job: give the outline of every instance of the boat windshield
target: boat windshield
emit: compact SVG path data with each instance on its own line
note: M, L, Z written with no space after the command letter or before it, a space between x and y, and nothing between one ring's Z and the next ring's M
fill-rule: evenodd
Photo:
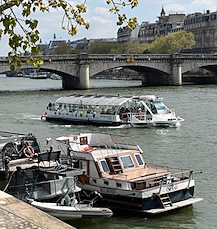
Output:
M153 102L153 103L157 110L165 110L166 109L165 105L161 102L159 101L155 101L157 102Z

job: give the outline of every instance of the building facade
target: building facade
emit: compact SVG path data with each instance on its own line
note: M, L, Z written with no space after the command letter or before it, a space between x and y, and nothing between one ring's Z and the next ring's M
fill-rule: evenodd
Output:
M183 14L170 14L167 16L165 12L164 8L162 8L160 15L155 23L149 23L148 21L142 22L142 24L141 25L137 25L134 30L130 31L124 27L119 29L117 35L117 39L119 43L129 42L133 40L134 42L145 43L150 43L160 36L170 34L168 33L176 32L184 29L184 19L185 15Z
M194 46L192 47L191 52L211 53L216 52L217 52L217 11L215 12L211 12L208 10L204 13L198 13L190 14L185 17L184 24L184 30L188 32L192 32L194 34L194 38L196 42Z

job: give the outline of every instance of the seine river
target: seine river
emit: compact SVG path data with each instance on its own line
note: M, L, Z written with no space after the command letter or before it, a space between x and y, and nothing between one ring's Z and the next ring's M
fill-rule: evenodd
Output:
M197 174L194 175L196 182L195 196L202 197L205 201L194 204L194 206L185 208L159 216L148 218L144 218L125 214L116 215L109 219L78 220L70 223L76 227L83 229L157 229L161 228L166 229L188 229L197 228L206 229L217 228L217 128L217 85L170 87L140 87L140 82L136 81L113 81L99 80L91 81L91 89L82 91L81 90L67 91L61 90L61 81L55 80L34 80L19 78L8 78L0 75L0 130L25 133L34 133L38 138L42 148L45 147L45 139L48 137L54 137L73 132L82 132L86 131L103 132L126 136L133 136L133 143L137 144L143 149L146 160L150 162L164 164L175 167L192 168ZM153 94L164 98L165 104L174 109L178 115L185 119L181 127L175 128L115 128L78 125L60 125L40 120L40 116L44 113L44 109L49 101L53 101L62 96L73 94L95 94L132 95Z

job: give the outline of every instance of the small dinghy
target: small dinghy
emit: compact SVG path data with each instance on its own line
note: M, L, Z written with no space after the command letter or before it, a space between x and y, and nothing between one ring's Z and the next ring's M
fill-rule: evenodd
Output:
M63 220L71 220L77 218L82 218L89 217L87 218L100 217L111 217L113 213L110 209L106 208L96 207L92 207L91 205L85 204L76 204L73 206L63 206L59 205L56 203L49 203L43 202L33 201L32 200L31 205L51 215Z

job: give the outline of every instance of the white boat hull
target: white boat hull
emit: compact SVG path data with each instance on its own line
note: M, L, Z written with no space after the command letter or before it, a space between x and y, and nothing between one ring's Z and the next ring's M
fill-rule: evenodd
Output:
M74 206L64 206L58 205L55 203L49 203L33 201L32 200L31 205L41 210L46 212L51 215L63 220L70 220L78 218L83 218L88 217L86 218L105 217L111 217L113 213L112 212L110 209L106 208L93 207L85 204L77 204Z

